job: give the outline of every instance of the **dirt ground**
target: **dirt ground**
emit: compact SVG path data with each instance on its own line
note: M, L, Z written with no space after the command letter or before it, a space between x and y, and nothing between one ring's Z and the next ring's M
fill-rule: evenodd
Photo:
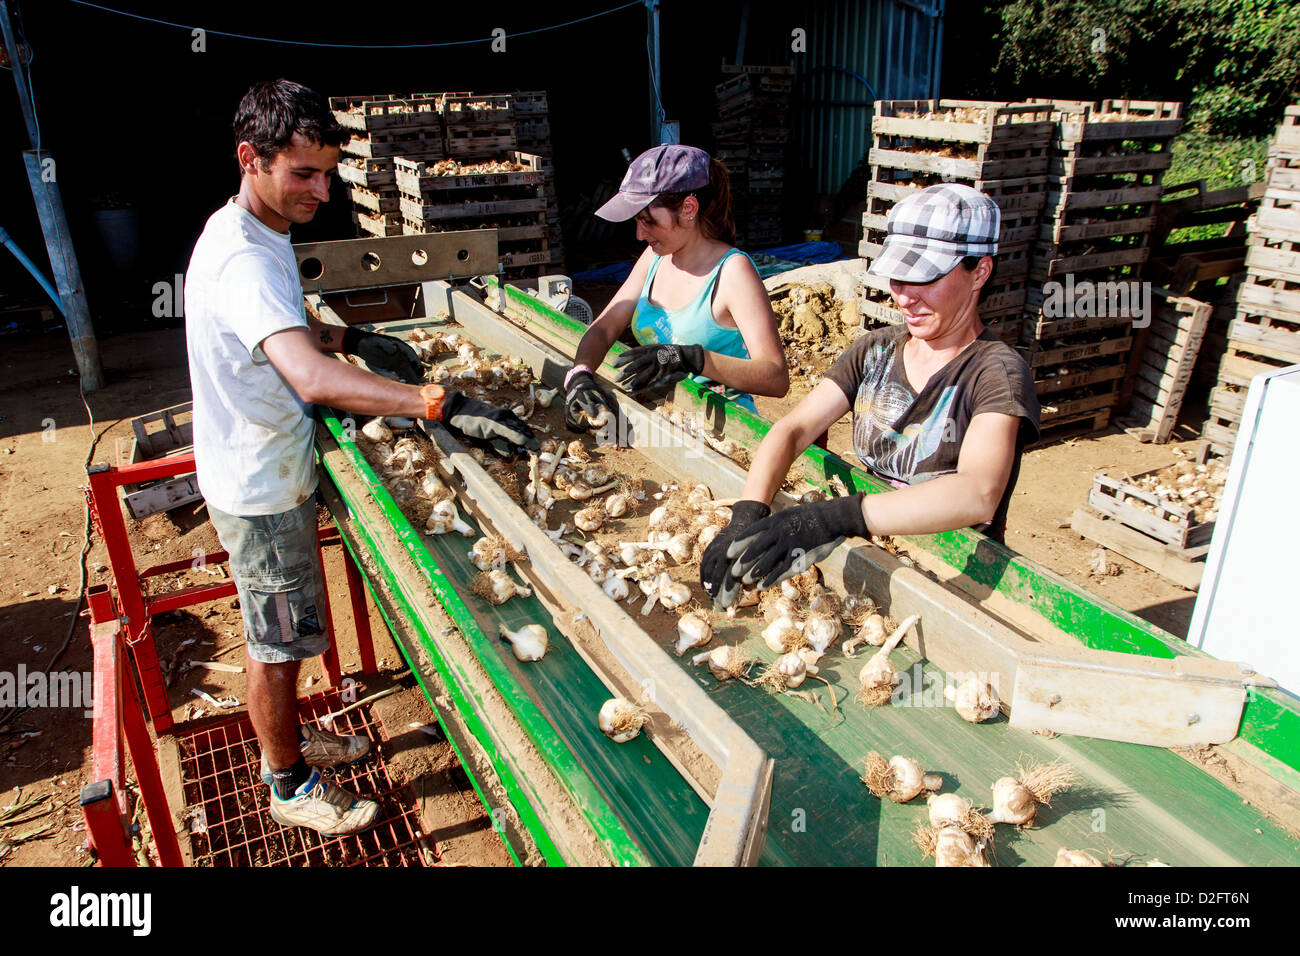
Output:
M87 618L72 617L81 589L79 560L88 526L84 493L87 460L115 462L118 438L129 446L131 417L190 399L183 330L175 328L107 337L99 341L108 385L86 397L95 420L93 432L69 367L73 361L66 336L7 336L0 408L0 673L25 670L90 671L92 659ZM0 811L20 800L38 799L40 815L14 814L17 824L0 828L0 866L78 866L89 862L78 798L90 775L92 722L82 708L32 707L0 727ZM437 723L417 687L374 704L389 737L384 757L408 780L410 800L419 805L429 840L441 865L509 865L509 858L447 741L410 727ZM244 673L185 666L191 660L243 667L242 623L236 597L228 597L155 617L156 647L169 677L169 698L176 721L212 716L219 710L193 694L197 688L216 698L246 699ZM133 551L140 569L221 548L201 502L127 524ZM355 633L339 543L324 549L331 615L338 635ZM382 687L406 669L376 608L370 604L370 623L380 672L372 681ZM152 579L153 594L225 579L224 567L194 568ZM107 552L96 535L86 556L87 584L108 583ZM323 690L325 677L319 658L303 664L298 694ZM338 643L343 674L360 670L355 642L344 638ZM55 657L74 623L65 652Z
M95 422L92 430L77 390L69 343L62 333L6 336L0 407L0 673L48 668L72 627L69 643L55 664L57 670L83 672L91 668L87 620L73 617L81 590L80 559L87 526L83 491L86 461L114 461L116 440L130 436L130 417L189 400L183 329L171 328L106 336L100 344L108 385L87 397ZM1113 429L1099 435L1051 444L1027 453L1009 516L1008 545L1067 578L1178 635L1185 635L1195 596L1128 560L1109 554L1108 561L1120 573L1100 578L1088 574L1093 545L1062 525L1084 501L1094 471L1132 472L1171 463L1175 445L1148 446ZM0 830L0 865L80 865L87 862L78 796L90 770L91 721L76 708L33 708L0 729L0 811L20 798L48 796L53 811ZM412 773L414 799L420 801L445 863L499 864L509 862L448 746L409 728L410 723L433 723L433 716L417 695L397 717L389 736L405 735L400 759ZM160 657L174 667L170 692L174 715L179 719L214 710L190 692L195 688L243 700L243 674L183 667L187 659L242 663L240 616L232 597L165 616L156 630ZM191 557L195 549L219 547L203 508L190 506L134 524L130 535L140 566ZM343 635L353 630L337 544L326 551L334 624ZM373 607L370 619L382 668L390 674L404 667ZM86 559L87 585L109 581L104 545L94 537ZM220 578L202 569L189 569L154 586L171 589ZM799 389L780 402L759 399L759 413L772 419L799 399ZM830 448L843 454L850 447L847 420L830 429ZM322 676L317 661L304 666L300 693L320 689ZM340 652L345 673L357 665L355 650L345 640Z

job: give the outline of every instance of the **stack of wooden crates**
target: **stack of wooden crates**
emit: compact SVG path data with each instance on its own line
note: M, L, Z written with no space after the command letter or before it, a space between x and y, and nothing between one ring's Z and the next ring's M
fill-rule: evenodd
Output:
M360 235L391 236L403 233L395 176L394 159L399 156L418 161L443 159L445 154L436 94L417 94L412 96L374 95L330 97L330 106L338 122L353 135L342 148L338 166L339 178L348 185L349 197L353 206L352 217Z
M1244 408L1246 392L1252 376L1300 363L1300 104L1288 106L1269 150L1265 191L1258 212L1248 223L1247 273L1238 291L1236 316L1229 328L1226 351L1220 364L1218 382L1211 396L1211 413L1203 434L1217 453L1230 454Z
M564 244L560 221L560 213L555 184L548 97L547 91L516 91L512 95L514 101L518 147L521 152L541 157L542 191L547 203L548 248L552 251L552 263L557 265L562 262Z
M1050 108L1039 105L957 100L894 100L877 102L872 126L873 146L868 157L872 170L859 254L870 261L882 252L888 214L895 203L915 190L946 182L961 183L983 191L998 204L1001 214L997 270L979 308L983 322L1012 345L1019 339L1021 317L1026 302L1030 247L1038 233L1039 218L1045 201L1048 153L1054 131ZM903 315L892 306L888 280L868 275L859 309L869 323L900 324Z
M1022 352L1032 369L1042 408L1041 423L1043 430L1083 425L1088 431L1104 428L1121 399L1136 329L1152 315L1137 316L1135 306L1143 296L1138 284L1141 267L1149 253L1148 240L1155 222L1154 210L1162 195L1161 181L1172 160L1171 143L1182 128L1181 103L1108 99L1099 103L1067 101L1035 101L1051 107L1055 130L1047 179L1047 198L1029 266L1029 288L1021 337ZM1158 311L1162 318L1185 314L1163 300ZM1203 335L1202 311L1194 311Z
M348 184L359 234L385 236L487 228L498 228L500 271L513 279L561 269L563 252L558 233L558 211L553 204L553 170L549 157L519 150L518 116L523 115L529 145L537 146L545 139L549 155L549 126L536 124L538 102L545 120L545 93L521 93L522 111L512 95L476 95L469 92L333 97L330 105L341 125L354 132L353 139L341 149L339 176Z
M752 72L740 73L715 86L718 119L712 126L715 143L715 157L727 168L730 176L738 245L751 249L777 245L782 241L784 230L783 214L787 150L789 145L790 109L793 86L793 67L745 67Z

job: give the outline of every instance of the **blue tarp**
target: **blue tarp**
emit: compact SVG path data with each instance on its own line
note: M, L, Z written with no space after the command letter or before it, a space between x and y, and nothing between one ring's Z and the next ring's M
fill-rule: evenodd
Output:
M827 263L853 257L844 253L840 244L835 242L805 242L749 252L763 278L805 265ZM614 284L624 282L631 272L633 263L624 262L573 274L571 278L576 282Z

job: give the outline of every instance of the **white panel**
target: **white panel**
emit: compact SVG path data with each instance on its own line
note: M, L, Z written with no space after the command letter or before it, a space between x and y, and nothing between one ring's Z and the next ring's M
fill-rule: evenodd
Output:
M1300 521L1300 365L1254 378L1250 387L1227 482L1189 632L1188 641L1220 659L1244 661L1294 695L1300 696Z

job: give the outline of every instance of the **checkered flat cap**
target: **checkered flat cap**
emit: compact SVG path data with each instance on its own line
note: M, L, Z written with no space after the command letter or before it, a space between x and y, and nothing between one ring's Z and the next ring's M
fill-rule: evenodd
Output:
M918 191L898 202L889 213L883 251L868 269L868 273L903 282L920 284L933 281L948 273L966 256L993 256L997 255L1000 224L1000 209L988 196L969 186L958 184L940 184Z

